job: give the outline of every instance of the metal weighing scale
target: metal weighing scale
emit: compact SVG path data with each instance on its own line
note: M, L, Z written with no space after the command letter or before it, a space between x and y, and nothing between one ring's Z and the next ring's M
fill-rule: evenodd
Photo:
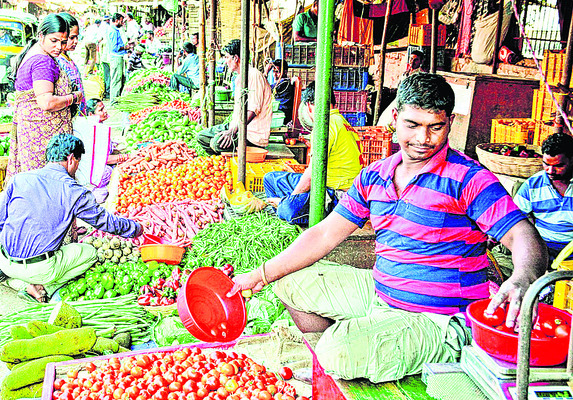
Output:
M517 400L516 389L516 383L517 365L491 357L474 343L470 346L466 346L462 349L461 366L464 371L474 382L486 396L493 400ZM569 376L564 365L554 367L531 367L530 373L529 400L548 399L573 400L573 392L567 384Z
M573 374L568 372L565 364L549 367L530 367L530 344L529 340L523 343L520 339L518 346L518 365L494 358L488 354L475 343L462 349L462 354L460 364L463 370L474 382L486 396L493 400L529 400L550 399L573 400L573 386L569 387L567 381L573 381ZM531 321L528 325L523 322L532 320L534 302L543 288L560 280L571 280L573 276L573 270L552 272L543 276L533 283L527 291L522 301L520 325L530 327L525 329L523 333L526 337L530 337ZM573 347L570 343L568 359L572 361ZM517 376L521 377L521 385L517 385Z

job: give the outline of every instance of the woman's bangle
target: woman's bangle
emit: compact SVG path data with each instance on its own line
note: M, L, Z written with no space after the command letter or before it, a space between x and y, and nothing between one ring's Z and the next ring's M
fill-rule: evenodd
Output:
M267 286L269 283L266 276L265 269L265 263L264 261L260 268L260 270L262 281L264 286Z
M65 96L67 97L66 102L66 107L68 107L72 104L73 100L73 94L72 94Z

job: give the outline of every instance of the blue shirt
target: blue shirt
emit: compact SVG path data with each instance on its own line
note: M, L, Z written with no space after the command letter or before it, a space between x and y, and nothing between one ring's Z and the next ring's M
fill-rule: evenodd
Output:
M179 67L177 73L184 76L188 77L193 83L196 87L200 86L199 61L199 59L197 55L193 53L190 53Z
M545 171L540 171L531 177L521 185L516 195L514 201L524 213L532 214L535 219L535 225L540 234L550 249L560 252L569 242L573 241L573 183L570 183L563 196L555 189Z
M121 36L119 29L111 24L108 34L110 50L112 56L122 56L128 53L126 50L122 49L125 45Z
M139 224L128 219L115 216L107 211L97 203L93 194L70 177L64 167L56 163L49 163L43 168L17 174L9 183L6 189L0 196L0 243L13 258L27 258L36 256L46 252L58 250L75 217L79 218L96 228L113 234L133 238L138 232Z

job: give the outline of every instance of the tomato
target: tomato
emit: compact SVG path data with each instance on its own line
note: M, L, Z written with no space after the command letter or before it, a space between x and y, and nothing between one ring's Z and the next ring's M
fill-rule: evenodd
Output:
M170 383L168 388L170 392L176 392L182 390L182 386L181 383L177 382L173 382L171 383Z
M237 373L238 372L238 368L234 365L229 363L225 363L220 366L220 370L222 374L229 376L231 376Z
M500 325L495 327L495 329L503 332L515 335L517 335L517 333L512 326L512 328L507 327L504 322L503 324Z
M491 315L487 314L484 310L483 317L482 323L483 322L492 327L494 327L505 322L506 313L504 309L502 307L498 307Z
M566 323L562 323L555 328L555 337L569 337L570 333L570 327Z
M293 374L291 369L288 367L285 366L280 368L279 372L278 372L282 379L287 380L291 379Z
M557 324L555 319L546 319L548 320L543 320L539 322L540 326L540 330L546 335L551 337L555 336L555 329L558 324Z

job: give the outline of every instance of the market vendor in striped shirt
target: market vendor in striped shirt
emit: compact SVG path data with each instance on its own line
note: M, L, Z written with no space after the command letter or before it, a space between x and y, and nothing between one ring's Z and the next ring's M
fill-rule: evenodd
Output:
M453 120L454 92L442 76L420 72L406 78L399 86L393 118L401 151L362 170L353 185L334 210L324 221L307 230L284 251L251 273L237 276L231 293L243 289L261 290L268 282L277 281L273 289L287 307L294 321L302 332L323 332L315 348L319 361L326 370L345 379L366 378L374 382L394 380L421 372L424 362L456 362L463 345L469 344L471 337L463 317L467 304L488 297L486 239L491 236L511 249L515 266L514 273L501 287L490 303L487 312L492 312L499 304L509 303L507 326L514 326L524 292L545 270L547 262L546 249L539 234L493 175L470 158L449 147L448 136ZM376 233L376 263L373 270L357 269L320 260L359 227L363 226L369 218Z
M555 133L547 138L542 144L543 162L543 170L529 178L519 189L514 200L521 210L532 217L537 229L547 245L550 259L554 259L566 245L573 241L573 137L565 133Z

